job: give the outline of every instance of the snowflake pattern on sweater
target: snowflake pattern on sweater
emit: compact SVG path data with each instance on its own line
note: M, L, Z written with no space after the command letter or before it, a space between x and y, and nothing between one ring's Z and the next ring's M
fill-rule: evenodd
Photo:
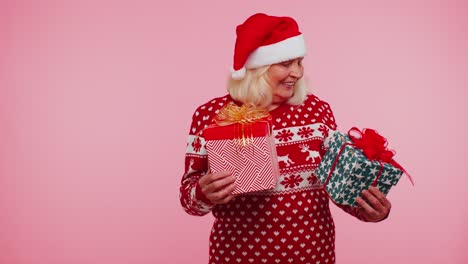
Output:
M269 112L273 119L273 133L277 150L280 174L276 187L270 190L239 195L226 205L213 205L201 191L198 181L206 172L208 168L207 154L202 130L212 123L212 119L219 113L220 109L233 100L230 95L214 99L197 108L193 116L187 144L185 163L185 172L182 178L180 193L180 202L188 214L201 216L211 212L215 218L210 237L209 264L249 263L335 263L335 229L329 206L329 200L323 186L314 174L326 150L323 143L327 136L337 128L330 105L313 95L308 95L303 104L296 106L285 104ZM357 209L348 206L338 205L341 209L365 222Z

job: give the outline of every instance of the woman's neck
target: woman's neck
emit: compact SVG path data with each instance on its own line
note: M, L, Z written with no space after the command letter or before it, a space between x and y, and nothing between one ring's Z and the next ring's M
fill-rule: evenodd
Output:
M272 111L281 105L279 104L271 104L267 107L268 111Z

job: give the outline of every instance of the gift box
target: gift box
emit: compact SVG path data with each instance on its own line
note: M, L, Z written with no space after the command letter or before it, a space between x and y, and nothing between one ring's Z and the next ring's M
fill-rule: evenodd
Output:
M324 185L330 197L335 203L344 205L357 206L356 198L361 195L362 190L367 189L371 186L375 186L383 193L387 195L392 186L396 185L404 171L402 167L392 159L394 153L386 149L386 140L373 130L368 131L370 135L367 136L357 129L353 128L350 132L357 131L360 137L353 137L351 133L345 134L340 132L336 132L330 136L328 143L329 147L320 164L316 172L317 177Z
M232 194L238 194L266 190L274 188L279 176L279 170L275 143L272 135L271 118L254 121L256 122L244 123L236 122L231 124L221 125L217 124L211 125L204 129L203 134L206 143L205 147L207 151L208 157L209 169L214 173L222 171L228 171L236 176L236 187Z

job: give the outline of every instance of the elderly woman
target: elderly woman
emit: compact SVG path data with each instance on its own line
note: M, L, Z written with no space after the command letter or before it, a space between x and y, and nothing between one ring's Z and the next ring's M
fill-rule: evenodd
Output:
M303 77L304 69L302 62L305 55L305 42L295 20L289 17L276 17L263 14L255 14L238 26L232 73L228 86L228 95L211 100L199 107L194 113L187 144L185 169L180 190L181 204L188 214L201 216L211 212L215 218L210 237L209 263L335 263L335 229L329 206L329 199L322 185L314 174L326 150L323 143L328 134L337 129L330 105L314 95L307 93ZM233 195L235 177L228 171L213 173L209 172L203 131L224 106L232 101L239 106L244 104L267 110L272 118L275 141L280 171L280 176L274 189L266 191ZM377 222L386 218L390 211L391 204L378 189L373 187L362 192L362 197L357 198L358 207L337 205L348 213L365 222Z

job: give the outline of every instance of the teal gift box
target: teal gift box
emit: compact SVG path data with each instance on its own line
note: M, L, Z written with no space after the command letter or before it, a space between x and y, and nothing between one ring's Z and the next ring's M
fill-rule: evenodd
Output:
M316 172L317 177L324 185L330 197L335 203L344 205L357 206L356 198L361 195L362 190L367 189L371 186L375 186L383 193L387 195L392 186L396 185L401 177L403 171L391 164L377 160L370 160L350 137L346 134L339 132L335 132L329 139L329 147L320 164Z

